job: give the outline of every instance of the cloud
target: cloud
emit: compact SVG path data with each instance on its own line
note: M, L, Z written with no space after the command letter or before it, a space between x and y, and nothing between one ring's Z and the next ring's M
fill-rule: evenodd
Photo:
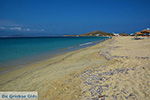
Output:
M30 31L32 30L28 28L26 29L24 30L26 31Z
M0 27L1 30L5 30L7 28L3 27Z
M41 29L41 31L45 31L45 29Z
M36 33L41 32L46 32L45 29L41 28L42 27L36 26L36 27L31 25L25 26L27 25L18 24L14 21L10 20L0 19L0 30L3 31L13 31L26 32L36 32L34 33L38 32Z
M39 29L35 28L32 28L20 26L0 26L0 30L7 31L14 31L27 32L45 32L45 29L41 29L37 28Z
M36 33L41 32L46 32L45 29L41 28L42 27L29 25L28 26L21 24L19 24L12 20L2 19L0 19L0 30L5 31L13 31L26 32L36 32L34 33L38 32Z
M12 27L8 29L12 30L21 31L22 29L22 27Z

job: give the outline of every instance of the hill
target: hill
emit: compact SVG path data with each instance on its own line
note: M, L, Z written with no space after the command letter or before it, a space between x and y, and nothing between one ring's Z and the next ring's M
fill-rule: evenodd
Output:
M91 32L78 35L64 35L67 36L113 36L113 34L112 33L108 33L101 31L95 31Z
M91 32L79 35L80 36L113 36L113 34L104 32L102 31L95 31Z

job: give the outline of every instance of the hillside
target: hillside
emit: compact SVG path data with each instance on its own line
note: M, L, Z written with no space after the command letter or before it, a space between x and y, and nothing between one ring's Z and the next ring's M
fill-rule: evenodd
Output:
M67 36L113 36L113 34L104 32L102 31L94 31L92 32L86 33L78 35L64 35Z
M84 34L79 35L81 36L112 36L113 34L100 31L94 31L92 32L86 33Z

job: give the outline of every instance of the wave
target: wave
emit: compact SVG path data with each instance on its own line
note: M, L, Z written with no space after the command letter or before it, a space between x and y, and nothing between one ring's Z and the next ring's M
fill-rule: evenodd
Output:
M93 42L88 42L86 43L81 44L78 46L83 46L91 44L93 44Z

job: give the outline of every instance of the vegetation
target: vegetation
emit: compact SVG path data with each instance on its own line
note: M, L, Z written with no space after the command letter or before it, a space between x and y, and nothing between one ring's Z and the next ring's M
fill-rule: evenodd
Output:
M91 32L79 35L80 36L113 36L113 34L112 33L108 33L100 31L94 31L92 32Z
M123 36L129 36L129 34L125 33L121 33L118 35Z
M86 34L74 35L64 35L67 36L115 36L111 33L107 33L102 31L92 31L94 32L84 33Z

